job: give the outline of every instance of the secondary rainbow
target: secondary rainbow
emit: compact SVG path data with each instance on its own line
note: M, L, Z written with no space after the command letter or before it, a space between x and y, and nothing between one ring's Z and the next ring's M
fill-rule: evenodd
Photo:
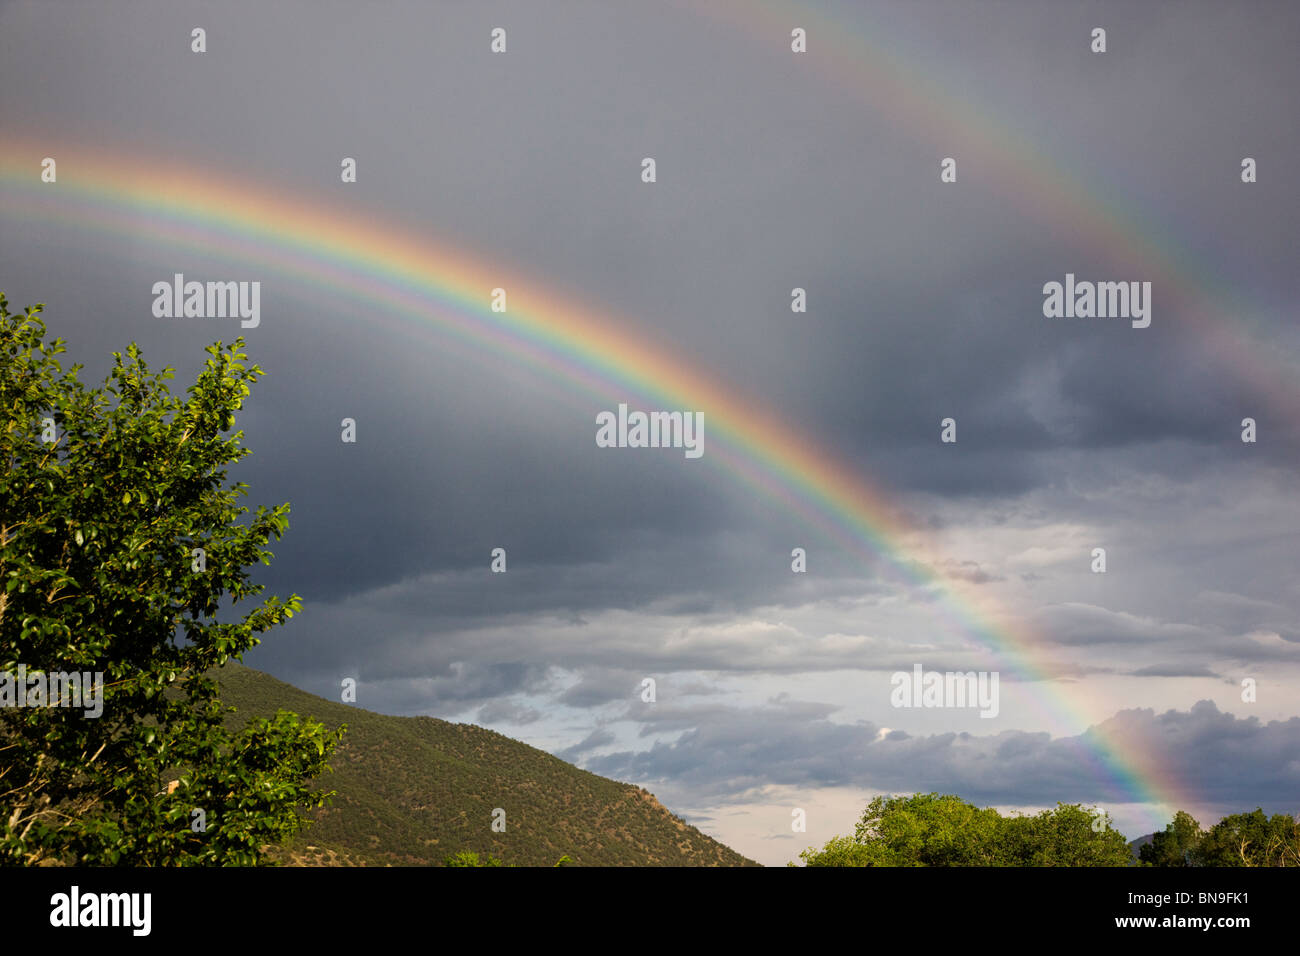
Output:
M1276 330L1293 325L1295 306L1290 300L1267 302L1245 296L1242 283L1224 275L1232 261L1247 262L1255 250L1220 247L1212 257L1180 239L1172 216L1154 207L1149 194L1087 177L1079 160L1050 154L1008 117L970 93L981 88L980 77L960 74L935 48L924 48L887 22L889 6L849 3L825 10L806 0L675 0L684 12L716 22L730 33L741 31L753 42L827 80L827 86L847 98L864 103L898 129L934 147L933 181L938 184L939 159L956 153L962 173L1022 209L1052 234L1068 237L1078 247L1101 251L1126 275L1152 281L1162 323L1173 322L1220 367L1231 369L1252 396L1253 408L1273 409L1276 422L1289 426L1300 406L1300 368L1292 341L1284 341ZM1063 57L1070 43L1085 51L1091 34L1079 20L1064 17L1060 26ZM1239 179L1240 169L1231 163L1222 169L1223 181L1241 187L1243 208L1253 208L1256 198ZM790 53L791 29L806 29L808 53ZM1014 12L982 9L981 22L996 30L998 17Z

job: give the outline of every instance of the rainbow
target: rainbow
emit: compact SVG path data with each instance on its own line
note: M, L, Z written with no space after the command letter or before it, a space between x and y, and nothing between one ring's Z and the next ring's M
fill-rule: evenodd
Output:
M904 48L905 37L887 28L885 14L873 4L846 3L836 12L823 12L806 0L676 0L677 5L697 16L708 17L731 32L743 32L778 56L789 56L790 31L797 26L807 30L808 53L798 56L799 65L823 77L837 94L859 101L903 131L934 148L936 181L939 159L958 150L961 168L1058 235L1074 237L1079 246L1101 251L1120 271L1151 280L1160 302L1160 321L1172 317L1219 366L1233 370L1258 407L1274 410L1278 424L1292 423L1300 398L1300 361L1296 360L1295 341L1283 342L1275 331L1295 309L1294 302L1246 300L1241 283L1223 275L1226 262L1248 258L1249 250L1220 249L1217 257L1195 253L1143 196L1120 193L1112 183L1091 178L1067 157L1049 154L1016 125L968 95L980 78L956 73L948 60L918 47ZM1239 168L1224 168L1225 181L1235 182ZM1085 31L1076 39L1082 46L1088 39Z
M949 622L997 654L1013 674L1036 687L1040 707L1059 725L1079 734L1087 724L1060 691L1051 695L1045 685L1060 675L1042 652L1038 636L970 586L944 576L942 556L923 530L910 526L880 488L745 393L637 334L629 322L563 298L517 269L504 278L502 268L393 223L361 217L343 205L301 197L193 166L167 165L100 147L90 151L31 134L18 140L10 135L0 167L0 193L5 214L210 251L347 296L382 318L381 308L440 338L450 337L541 371L565 385L612 400L705 412L710 442L704 460L776 500L865 558L882 555L911 583L941 595L939 606ZM1071 740L1113 802L1146 804L1160 826L1174 807L1194 805L1153 748L1102 736L1096 727ZM58 157L58 185L41 184L38 165L44 156ZM510 311L496 314L488 307L492 288L508 287Z

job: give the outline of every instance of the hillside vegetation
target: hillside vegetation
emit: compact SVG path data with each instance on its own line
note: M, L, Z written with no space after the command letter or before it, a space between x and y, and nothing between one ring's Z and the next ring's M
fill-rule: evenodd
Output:
M955 795L921 794L873 797L851 836L834 837L822 849L810 848L799 855L808 866L857 867L902 866L1061 867L1127 866L1132 863L1132 853L1123 835L1112 827L1108 817L1095 808L1060 803L1053 809L1030 815L1003 816L995 808L981 808Z
M345 723L348 729L318 785L338 792L328 807L308 813L312 825L272 856L285 863L308 865L441 865L445 859L465 850L502 860L505 864L552 866L566 854L574 865L730 866L755 864L672 815L648 791L586 772L536 748L484 728L427 717L391 717L314 696L261 672L232 663L219 671L222 702L237 709L227 720L239 727L251 717L271 716L279 707L316 719L332 730ZM494 809L505 810L506 832L491 831Z
M835 836L820 849L810 848L799 855L807 866L858 867L898 866L1065 867L1173 866L1182 867L1294 867L1300 865L1300 821L1286 814L1266 815L1262 809L1225 817L1207 831L1189 814L1180 810L1166 829L1127 843L1100 808L1060 803L1052 810L1004 816L994 808L981 808L955 795L919 794L873 797L851 836Z

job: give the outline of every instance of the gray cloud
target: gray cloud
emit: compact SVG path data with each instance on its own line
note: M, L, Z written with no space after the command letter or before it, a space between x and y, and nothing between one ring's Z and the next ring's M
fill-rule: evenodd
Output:
M683 790L695 801L742 802L756 787L771 785L813 788L853 786L868 791L907 792L936 790L988 804L1110 803L1125 795L1095 756L1093 739L1122 739L1142 752L1160 754L1167 771L1204 805L1188 809L1233 812L1261 806L1295 814L1300 771L1300 718L1268 722L1226 714L1206 700L1185 711L1125 710L1078 737L1056 739L1045 733L1010 731L985 736L960 733L909 735L894 730L882 736L874 723L834 723L821 705L776 701L762 708L712 708L692 715L693 728L671 743L657 743L645 751L622 751L589 760L585 766L595 772ZM679 727L679 718L669 717L667 724Z
M1035 5L801 3L795 12L830 14L856 62L830 63L833 42L814 27L807 59L794 60L783 32L740 12L503 2L488 21L475 5L394 5L380 14L344 3L233 3L192 9L158 1L79 7L75 27L52 5L21 1L0 7L0 111L7 134L134 150L149 165L195 167L441 244L482 265L486 285L551 289L573 309L657 344L748 408L766 410L877 490L883 508L934 536L933 569L957 597L912 579L913 538L863 538L840 511L821 512L833 530L738 480L720 461L725 438L706 423L706 459L594 448L594 414L629 397L619 375L586 391L510 354L498 339L464 343L444 325L398 315L365 291L349 296L282 272L250 237L246 259L20 217L0 182L0 285L14 304L45 300L49 322L93 380L127 341L191 378L206 344L238 327L152 318L150 283L173 273L261 278L264 317L248 348L266 371L240 420L253 454L231 477L251 484L251 502L292 502L291 530L258 578L273 592L303 594L307 609L246 661L332 698L343 675L360 678L363 706L525 727L540 740L581 740L567 751L611 772L678 780L684 792L722 797L767 782L954 788L1020 803L1090 790L1070 747L1027 726L990 739L833 721L850 698L737 710L731 691L758 698L797 674L1000 666L1001 641L966 618L986 600L1026 628L1057 674L1184 714L1114 717L1155 747L1176 737L1206 763L1177 768L1209 798L1273 799L1285 782L1291 722L1251 724L1194 707L1193 683L1261 675L1275 717L1295 699L1297 502L1295 187L1284 165L1300 146L1293 121L1295 8L1279 2L1255 18L1217 4L1096 4L1088 13ZM1042 317L1042 285L1069 272L1091 278L1158 278L1152 327ZM599 722L625 719L643 676L676 686L691 706L660 704L630 742ZM1112 49L1102 58L1085 49L1093 21L1107 23ZM75 162L43 198L74 203ZM507 26L511 52L489 54L487 29ZM204 24L210 52L189 53L189 28ZM1259 158L1260 182L1238 181L1243 155ZM941 157L958 158L958 183L937 182ZM358 183L338 183L338 161L358 158ZM641 157L658 159L659 182L639 183ZM1107 574L1087 571L1094 546L1108 548ZM358 444L338 441L343 416L358 420ZM957 418L958 443L939 442L939 421ZM1260 423L1256 445L1237 438L1244 416ZM790 573L794 546L808 549L809 573ZM508 550L509 572L488 572L494 547ZM792 287L807 288L808 312L790 312ZM1214 743L1235 733L1247 746L1220 755Z

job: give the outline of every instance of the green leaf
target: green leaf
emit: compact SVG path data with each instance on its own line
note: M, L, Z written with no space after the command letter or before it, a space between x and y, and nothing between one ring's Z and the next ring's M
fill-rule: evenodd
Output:
M312 783L341 739L314 720L281 721L254 735L226 726L220 686L206 674L261 642L264 633L289 621L282 604L246 579L248 569L269 561L267 521L248 523L238 502L249 486L231 479L228 471L248 454L235 417L252 376L230 363L243 360L216 346L183 397L169 393L165 375L150 372L137 345L118 352L103 384L85 385L78 365L61 366L62 340L50 337L37 308L12 315L0 294L0 394L9 418L56 409L63 441L56 452L25 429L0 429L0 507L7 532L0 544L4 608L0 663L58 658L105 673L108 720L80 720L57 708L32 708L5 722L5 753L0 755L0 793L27 793L40 805L86 808L0 835L0 866L45 863L82 865L259 864L265 849L303 826L299 811L317 804ZM182 773L204 791L208 820L222 820L220 836L197 840L188 827L158 826L167 813L155 797L168 778ZM190 575L188 548L201 543L209 555L209 575ZM163 522L131 508L134 499L163 513ZM41 755L45 761L6 759L14 754ZM79 550L94 543L94 562ZM127 483L115 508L117 482ZM266 512L281 516L287 504ZM123 726L133 735L124 747Z

